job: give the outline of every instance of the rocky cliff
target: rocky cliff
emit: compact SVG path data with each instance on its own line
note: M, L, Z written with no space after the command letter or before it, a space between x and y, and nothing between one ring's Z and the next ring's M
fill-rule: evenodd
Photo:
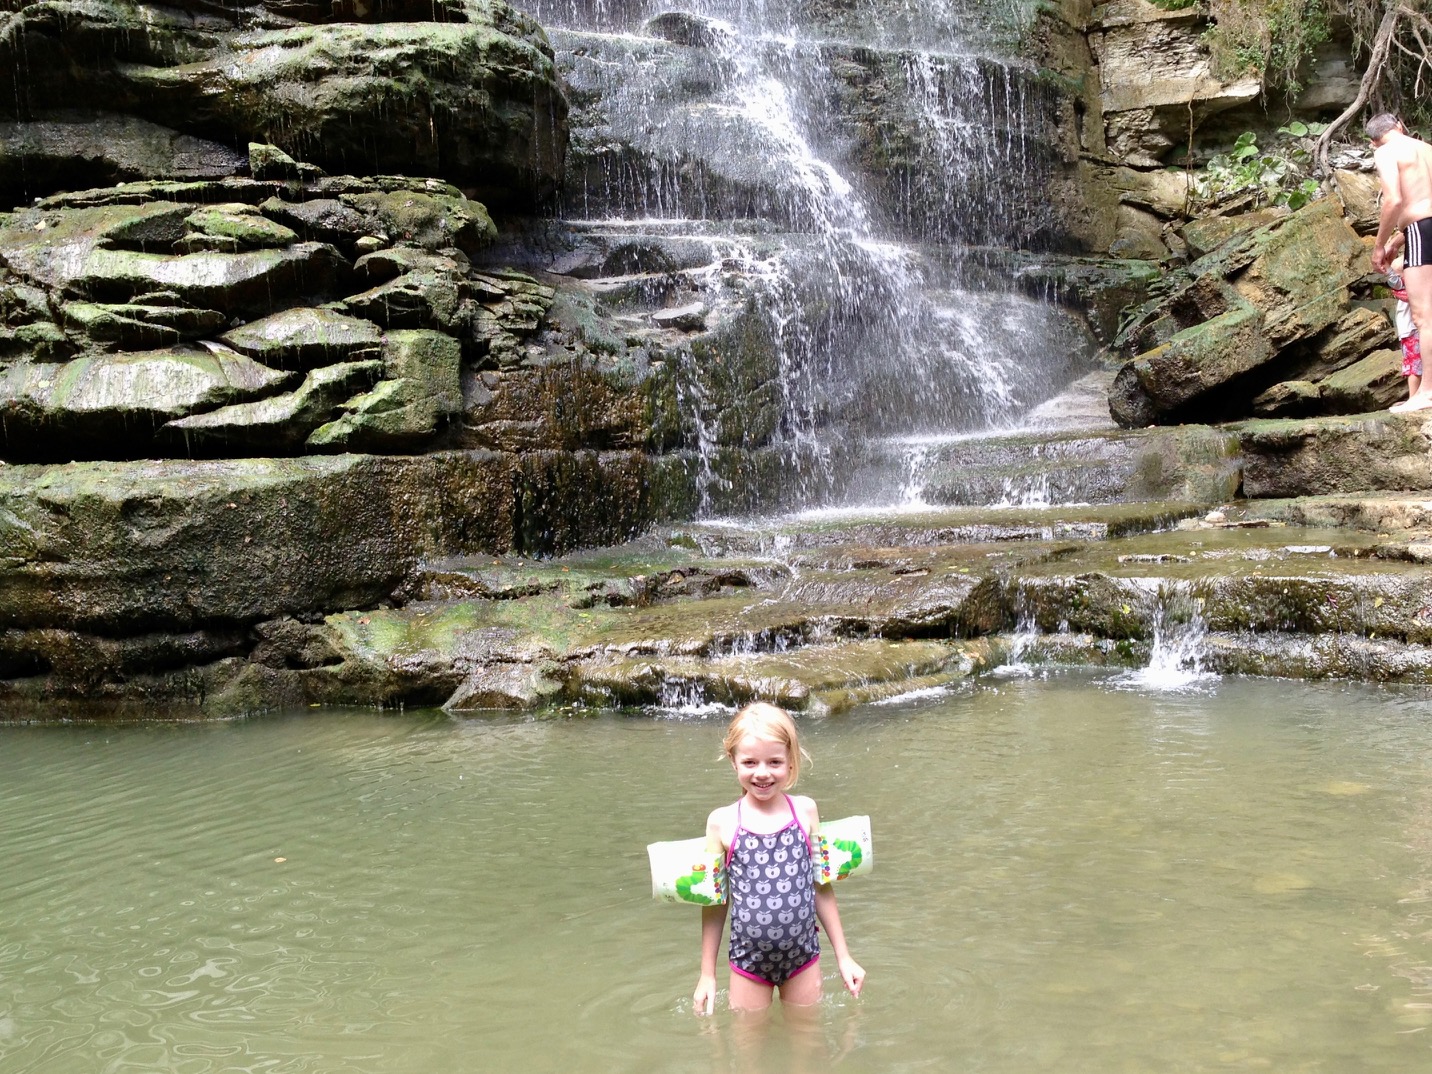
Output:
M0 68L14 73L0 92L0 198L6 202L126 180L215 178L244 172L247 142L269 143L333 173L397 173L442 177L493 207L530 206L555 191L566 142L566 103L554 70L551 49L537 23L501 2L442 0L436 3L244 3L216 5L186 0L165 4L20 0L0 16Z
M821 570L860 579L773 571L700 529L538 569L527 559L625 541L661 521L822 499L848 482L889 486L876 441L888 433L982 427L1028 409L1091 365L1078 316L1013 294L1009 278L1075 280L1059 297L1117 296L1096 320L1132 357L1114 383L1113 412L1126 425L1355 411L1385 402L1387 329L1366 298L1365 205L1326 199L1302 210L1199 223L1182 219L1182 178L1165 170L1181 117L1237 113L1249 97L1199 68L1196 18L1130 3L1045 14L1014 36L1046 58L1042 68L925 40L929 11L832 1L796 6L792 39L635 4L621 30L543 29L500 1L317 5L271 0L246 6L30 3L1 15L0 58L18 73L0 103L0 188L19 208L0 216L0 702L75 705L175 703L215 712L314 702L532 706L548 699L651 700L678 671L644 662L852 639L996 634L1018 625L1022 595L1065 553L1057 543L1159 528L1237 494L1425 488L1425 432L1406 421L1282 426L1003 444L992 459L942 446L921 491L931 504L994 502L1031 474L1073 497L1180 501L1057 522L957 521L943 528L859 529ZM1146 636L1155 608L1088 610L1086 594L1125 606L1131 589L1073 580L1049 606L1079 606L1102 645ZM974 668L997 650L938 642L916 652L919 674ZM966 542L1036 541L1023 582ZM855 676L901 678L902 660L861 639ZM933 559L871 550L908 540L947 548ZM1408 567L1394 606L1413 617L1420 574ZM1422 627L1366 621L1420 646ZM1417 561L1416 541L1377 553ZM1095 454L1092 478L1064 454ZM1316 462L1334 442L1341 469Z

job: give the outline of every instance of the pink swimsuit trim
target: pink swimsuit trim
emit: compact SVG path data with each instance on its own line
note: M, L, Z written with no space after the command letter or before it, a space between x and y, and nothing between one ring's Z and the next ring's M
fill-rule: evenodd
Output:
M800 821L794 807L793 801L787 793L785 797L792 819L774 832L766 833L755 832L748 829L753 835L761 836L777 834L793 824L800 830L810 851L815 854L816 848L808 832ZM736 804L737 816L737 823L724 857L724 866L729 869L730 862L736 841L743 828L741 821L741 806L743 799L738 799Z
M728 961L731 972L747 979L753 980L774 988L782 986L771 985L771 982L760 976L743 969ZM820 957L818 953L808 961L792 971L786 979L785 983L818 963Z

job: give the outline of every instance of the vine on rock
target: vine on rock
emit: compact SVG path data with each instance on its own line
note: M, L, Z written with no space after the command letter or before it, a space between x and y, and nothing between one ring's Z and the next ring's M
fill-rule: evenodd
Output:
M1331 37L1331 5L1339 4L1339 0L1210 0L1209 14L1214 24L1205 35L1215 73L1226 80L1256 74L1265 90L1281 90L1290 98L1301 90L1300 76L1315 49Z
M1349 30L1353 55L1366 64L1357 96L1350 106L1320 133L1312 155L1318 174L1329 175L1329 145L1365 110L1398 112L1411 122L1432 119L1432 109L1423 103L1432 84L1432 0L1208 0L1212 28L1205 35L1216 73L1225 78L1255 75L1266 90L1280 90L1290 97L1298 93L1307 64L1319 45ZM1179 0L1153 0L1165 8Z

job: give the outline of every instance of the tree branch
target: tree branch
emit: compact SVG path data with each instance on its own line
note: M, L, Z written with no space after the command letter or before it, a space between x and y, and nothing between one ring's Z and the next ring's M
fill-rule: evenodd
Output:
M1331 177L1332 173L1329 163L1329 146L1333 136L1357 116L1366 104L1383 73L1398 22L1408 16L1415 18L1417 13L1396 4L1390 4L1384 14L1373 41L1368 64L1355 99L1320 135L1314 151L1315 164L1319 171Z

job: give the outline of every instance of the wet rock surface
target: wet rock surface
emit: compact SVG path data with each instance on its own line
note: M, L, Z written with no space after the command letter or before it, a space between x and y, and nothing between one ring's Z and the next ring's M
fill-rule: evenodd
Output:
M644 34L605 34L562 29L550 31L559 67L570 92L572 134L562 201L570 215L764 220L793 231L821 230L830 198L818 191L831 165L860 179L901 237L926 241L1021 242L1047 249L1078 243L1076 148L1059 120L1066 87L1041 71L976 55L924 51L910 44L770 39L735 47L731 27L672 13L647 24ZM807 157L792 169L790 119L750 98L753 63L788 70L819 106L799 116ZM967 130L977 126L998 149L982 154Z
M1429 434L1418 417L1370 413L1395 393L1386 323L1366 275L1367 208L1328 202L1186 228L1177 241L1195 262L1164 280L1150 261L1018 263L1000 253L885 244L874 219L900 240L1083 249L1158 259L1183 195L1156 162L1192 97L1207 114L1229 102L1226 90L1164 64L1142 98L1126 79L1106 111L1081 81L967 52L917 47L941 12L822 0L802 8L831 33L788 40L684 13L645 12L621 33L560 31L555 53L530 18L481 0L330 10L286 1L232 8L76 5L60 1L13 11L0 55L26 67L0 123L0 191L31 203L0 220L0 716L142 712L157 704L214 715L322 703L442 705L460 711L571 705L701 705L767 697L824 713L1029 662L1139 666L1189 631L1206 670L1428 681ZM1111 391L1114 417L1039 428L1046 390L1095 366L1079 318L1048 306L1050 293L1091 308L1097 334L1131 349ZM1137 62L1140 34L1187 53L1192 15L1153 15L1136 3L1105 10L1106 57ZM921 508L754 518L759 511L869 492ZM907 443L899 433L991 427L1017 412L1031 416L1027 432ZM568 221L518 220L565 179ZM672 526L670 520L730 513L746 521ZM1122 306L1148 294L1150 301L1120 328ZM1119 204L1083 200L1097 186Z
M566 107L545 35L535 21L498 0L446 0L440 4L322 5L254 2L219 6L186 0L164 5L54 2L12 7L0 39L0 68L16 73L0 101L0 199L9 204L111 181L216 178L246 171L248 142L267 143L331 172L414 173L441 177L495 207L528 207L553 193L563 165Z
M3 482L27 481L22 494L0 500L8 554L0 564L0 605L12 611L0 636L4 712L123 712L155 702L212 714L296 704L428 704L463 711L568 705L694 707L772 697L798 711L829 712L922 689L946 689L972 675L1037 664L1143 668L1175 646L1186 666L1204 672L1432 683L1432 502L1426 493L1370 493L1181 503L1158 497L1105 505L1069 503L810 513L766 520L659 527L636 541L542 560L500 551L523 511L507 457L473 451L411 459L335 458L192 464L168 499L151 482L167 463L96 466L83 482L73 467L0 469ZM1044 453L1088 451L1089 436L1046 434ZM982 445L985 458L1002 457L1030 439L1016 435ZM81 558L84 534L109 536Z

